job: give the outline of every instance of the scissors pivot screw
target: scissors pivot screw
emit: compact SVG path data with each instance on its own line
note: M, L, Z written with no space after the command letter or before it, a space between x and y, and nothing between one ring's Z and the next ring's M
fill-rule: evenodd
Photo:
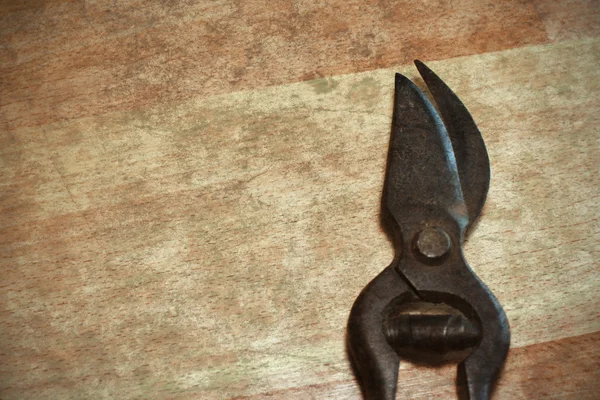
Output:
M440 228L425 228L418 233L416 243L416 248L421 255L431 260L436 260L441 258L448 253L451 247L451 242L450 238L446 232Z

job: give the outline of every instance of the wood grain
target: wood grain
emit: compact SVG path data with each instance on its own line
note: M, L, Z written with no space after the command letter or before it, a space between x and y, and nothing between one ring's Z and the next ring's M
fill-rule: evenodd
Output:
M0 3L0 142L0 399L115 398L173 399L274 398L360 398L344 349L346 317L357 294L392 259L392 249L379 224L379 201L392 113L393 74L398 70L422 84L409 60L418 54L453 88L471 111L483 133L492 163L492 185L481 220L465 247L466 259L504 304L512 326L512 349L495 398L593 398L599 390L600 270L598 266L600 198L600 47L597 1L451 1L416 8L403 1L329 3L329 7L303 2L124 2L62 1ZM408 398L455 397L454 366L428 369L404 363L400 369L401 395Z
M558 1L540 0L535 0L534 3L537 10L544 23L549 39L554 41L561 40L570 40L588 37L596 37L600 36L600 2L592 0L562 0Z
M600 388L600 333L585 335L512 349L509 354L509 362L503 372L493 396L494 399L530 399L537 398L596 399ZM455 382L456 368L453 364L437 368L412 366L400 370L397 398L405 399L457 398L457 388ZM325 384L279 391L268 392L253 396L235 397L240 400L271 399L279 399L283 400L304 398L319 399L356 399L361 397L354 380L345 380Z
M123 109L137 109L150 105L328 76L404 64L415 58L431 60L547 42L547 35L543 22L533 4L519 0L497 2L492 0L478 1L460 0L423 5L409 1L290 2L286 1L238 1L228 0L194 3L187 0L168 2L135 1L125 2L80 2L66 1L44 2L9 13L0 21L0 34L4 38L0 51L0 108L9 127L32 126Z
M230 94L46 125L3 132L1 153L5 180L1 231L3 283L0 295L4 326L1 345L3 398L124 397L162 398L176 395L222 398L346 381L351 377L344 349L345 320L352 302L364 284L391 260L391 249L378 224L378 205L391 117L393 68ZM599 92L599 39L589 39L435 62L431 64L473 111L488 144L494 176L483 218L466 249L467 258L503 304L511 321L515 347L598 331L598 214L599 179L595 167L600 155L598 128ZM399 67L400 71L414 77L414 67Z

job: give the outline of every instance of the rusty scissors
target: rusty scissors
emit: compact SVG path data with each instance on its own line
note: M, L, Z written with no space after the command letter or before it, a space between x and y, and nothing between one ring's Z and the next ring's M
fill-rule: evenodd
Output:
M469 352L459 365L459 380L471 400L487 400L507 356L510 340L510 331L507 318L498 300L470 268L464 258L461 246L483 207L489 187L490 169L487 152L482 136L469 112L452 90L422 62L414 61L437 106L439 113L419 88L403 75L396 74L393 121L382 200L382 220L393 241L395 256L391 264L366 286L353 305L348 322L348 346L359 382L366 398L388 400L395 399L401 349L412 349L405 354L424 354L425 359L434 353ZM404 312L417 303L442 304L452 311L425 313Z

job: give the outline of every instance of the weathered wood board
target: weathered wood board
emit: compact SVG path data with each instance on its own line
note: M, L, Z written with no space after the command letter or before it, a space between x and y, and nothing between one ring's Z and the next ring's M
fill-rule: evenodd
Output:
M226 2L173 6L124 3L112 18L102 2L52 1L44 7L17 3L0 5L0 72L0 273L0 399L76 398L219 399L361 398L344 347L346 318L357 293L392 259L392 249L379 224L379 201L392 116L393 73L397 71L419 80L408 59L419 55L454 89L474 115L488 146L492 170L491 190L481 220L465 247L466 258L503 304L512 327L512 348L495 398L596 398L600 388L600 222L600 49L598 7L595 2L452 2L434 9L405 11L407 2L363 6L338 3L349 15L330 22L335 15L297 1L291 9L278 2L252 7ZM406 363L401 365L399 398L455 397L454 366L429 370ZM388 23L401 17L430 29L410 31ZM192 45L197 38L209 47Z

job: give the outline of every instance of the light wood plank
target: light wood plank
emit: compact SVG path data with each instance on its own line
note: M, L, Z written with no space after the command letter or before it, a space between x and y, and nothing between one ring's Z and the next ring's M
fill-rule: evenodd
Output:
M391 260L392 251L378 224L378 205L390 127L393 71L416 75L411 65L306 82L200 98L136 111L129 110L35 127L3 130L0 140L2 183L0 246L3 279L0 290L2 320L0 376L2 398L169 397L225 398L344 382L356 394L343 346L347 314L359 290ZM492 186L482 220L466 247L467 260L501 300L512 323L514 348L600 331L597 257L599 248L599 147L600 40L588 39L439 61L430 64L464 100L481 127L490 151L493 173ZM448 387L448 375L420 379L409 371L407 385ZM403 364L403 374L414 368Z
M586 335L512 349L509 354L509 362L503 372L493 396L494 400L534 399L538 398L575 399L597 399L600 388L600 332ZM424 399L439 398L448 399L457 398L457 388L455 382L456 369L454 364L437 368L415 367L400 371L397 399ZM353 379L325 384L270 392L253 396L235 398L239 400L275 399L279 400L298 399L360 399L361 396Z

